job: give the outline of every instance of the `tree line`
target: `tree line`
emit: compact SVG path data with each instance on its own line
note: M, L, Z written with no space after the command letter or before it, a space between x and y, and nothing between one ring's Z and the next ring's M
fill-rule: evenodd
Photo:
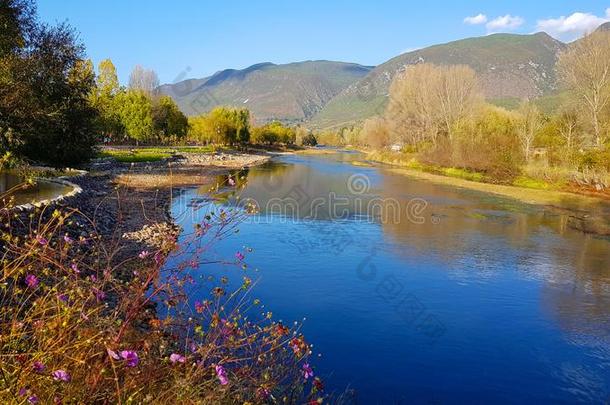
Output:
M393 145L415 156L420 161L434 165L460 168L485 173L491 181L510 182L522 174L550 181L565 181L580 180L600 188L608 187L610 168L610 32L599 31L592 33L573 43L558 56L557 75L561 88L561 104L551 113L543 113L539 100L523 100L517 109L510 110L493 105L485 101L476 73L469 66L439 66L425 63L407 67L391 83L388 106L381 115L366 120L360 128L343 129L337 133L344 143L351 143L382 150Z

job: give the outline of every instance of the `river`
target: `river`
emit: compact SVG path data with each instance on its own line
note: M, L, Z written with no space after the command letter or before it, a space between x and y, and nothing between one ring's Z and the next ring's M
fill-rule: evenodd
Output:
M257 282L252 292L278 320L304 321L303 333L315 346L315 369L331 390L354 389L359 403L550 403L573 402L602 403L610 399L610 240L571 230L564 215L503 197L416 180L376 166L364 167L351 164L362 157L348 152L324 155L283 155L268 163L234 175L241 187L236 193L230 186L221 199L206 204L217 206L247 199L256 200L261 210L241 224L239 232L216 245L214 255L231 258L245 247L254 249L245 258ZM185 189L171 211L186 227L202 219L205 209L184 215L190 201L203 199L209 187ZM239 276L232 265L208 265L200 271Z

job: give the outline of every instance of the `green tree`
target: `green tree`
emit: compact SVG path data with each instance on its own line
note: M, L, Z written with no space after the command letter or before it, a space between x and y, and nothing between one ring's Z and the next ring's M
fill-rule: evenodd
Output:
M117 98L117 106L122 125L125 129L125 134L138 142L147 142L153 140L153 116L152 111L153 109L151 100L143 93L139 91L130 91L124 93L120 93Z
M98 66L98 73L95 90L91 95L91 101L94 106L99 111L98 126L104 136L111 138L124 132L117 102L117 96L123 91L119 85L118 77L116 72L116 68L110 59L104 59Z
M173 139L177 140L185 137L188 129L188 119L180 110L174 101L170 96L163 96L158 99L152 110L153 118L153 123L154 131L162 142L168 142Z
M32 1L6 0L0 3L0 21L3 27L0 37L0 147L30 159L58 166L72 165L83 161L94 155L96 141L94 125L97 111L90 105L89 98L94 86L94 75L90 64L84 60L84 49L71 28L64 24L55 27L37 24Z

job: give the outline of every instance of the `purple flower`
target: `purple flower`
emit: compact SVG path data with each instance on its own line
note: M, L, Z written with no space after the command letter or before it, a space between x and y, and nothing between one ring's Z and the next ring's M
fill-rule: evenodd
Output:
M59 300L65 303L68 301L68 295L64 293L60 294L58 294L57 297Z
M117 353L110 349L107 349L107 352L110 357L115 360L120 360L121 358Z
M37 396L35 395L30 395L27 399L27 401L31 404L37 404L39 401Z
M101 301L105 299L106 295L103 291L94 287L92 287L92 292L93 292L95 296L97 301Z
M19 396L24 396L26 395L28 390L26 390L28 389L24 387L20 389L18 393Z
M140 259L144 259L148 257L151 254L147 251L144 251L140 252L138 256Z
M181 355L176 353L172 353L169 358L170 362L174 364L177 363L185 363L185 357Z
M215 368L216 373L221 385L227 385L229 382L226 372L226 371L223 366L219 365L216 365Z
M39 244L44 246L48 244L48 240L45 238L39 235L37 237L36 235L36 240Z
M45 369L45 368L44 364L39 361L35 361L32 366L33 370L38 373L42 373Z
M71 378L70 374L68 373L64 370L59 369L52 372L52 377L57 381L70 382Z
M76 263L72 263L70 266L73 271L78 274L80 273L80 271L77 264Z
M70 236L66 235L64 235L63 239L65 243L72 244L74 241Z
M303 374L305 379L306 380L314 376L314 374L313 370L309 364L310 363L304 363L302 367Z
M39 279L38 281L37 277L32 274L28 274L25 278L25 282L28 287L31 288L35 288L39 283Z
M235 256L239 261L243 261L245 257L241 252L237 252L235 255Z
M124 350L120 352L120 357L126 361L126 366L129 367L135 367L137 366L139 362L139 358L136 352L131 350Z

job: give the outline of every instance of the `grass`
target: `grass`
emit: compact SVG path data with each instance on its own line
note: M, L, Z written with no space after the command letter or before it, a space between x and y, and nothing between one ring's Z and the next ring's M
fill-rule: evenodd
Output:
M116 149L104 149L99 155L99 157L111 157L122 163L157 162L166 159L177 153L189 153L206 154L215 152L217 147L208 145L206 146L202 146L152 147Z
M535 179L525 176L519 176L513 181L512 185L514 186L533 189L542 190L549 190L554 189L553 185L543 180Z
M471 181L480 182L485 181L485 177L482 173L474 172L462 169L450 167L451 168L442 168L441 171L443 175L450 177L459 178Z

